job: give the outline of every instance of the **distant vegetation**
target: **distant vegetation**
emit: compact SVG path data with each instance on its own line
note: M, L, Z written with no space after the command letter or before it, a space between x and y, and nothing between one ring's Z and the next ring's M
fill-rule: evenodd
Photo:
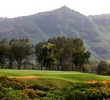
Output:
M89 62L90 52L85 49L83 41L79 38L62 37L59 37L55 38L51 38L46 42L42 42L38 43L35 47L35 53L38 61L41 67L42 70L42 66L46 68L46 69L53 70L75 70L84 71L85 69L84 70L84 65L88 63Z
M91 57L91 53L85 49L84 43L80 38L66 37L62 36L64 37L57 37L48 39L47 41L41 42L35 45L30 44L28 39L13 39L8 42L8 41L4 39L0 41L0 67L4 69L4 68L15 69L33 69L50 70L54 70L71 71L79 71L84 72L95 73L105 75L110 75L110 66L107 62L103 61L99 62L95 61L89 61L90 57Z
M8 42L4 39L5 40L0 41L0 67L3 68L4 68L5 64L8 65L8 68L12 68L13 65L17 65L17 68L20 69L21 69L21 65L26 62L27 62L28 58L28 56L32 54L32 45L30 45L28 39L12 39L12 40Z
M23 64L24 65L27 64L27 65L31 64L31 59L36 57L36 60L35 60L39 66L40 67L42 67L39 69L57 70L75 70L84 71L84 65L88 63L89 62L90 52L85 50L83 42L80 38L60 37L56 37L58 38L51 38L47 41L45 42L41 42L35 45L35 47L29 43L28 39L13 39L8 42L4 39L5 40L0 41L0 53L1 55L0 60L0 64L1 68L5 68L7 65L7 68L15 68L12 66L16 66L18 68L16 69L21 69Z

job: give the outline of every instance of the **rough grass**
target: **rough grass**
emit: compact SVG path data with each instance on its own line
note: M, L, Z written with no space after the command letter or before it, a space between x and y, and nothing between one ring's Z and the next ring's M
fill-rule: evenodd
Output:
M3 75L10 77L15 77L33 75L38 76L39 79L55 79L59 80L57 79L64 80L70 82L74 82L87 80L92 81L96 80L97 81L110 80L110 76L96 75L97 74L84 73L73 71L48 71L34 70L15 70L11 69L13 70L9 69L0 69L0 76L4 76Z

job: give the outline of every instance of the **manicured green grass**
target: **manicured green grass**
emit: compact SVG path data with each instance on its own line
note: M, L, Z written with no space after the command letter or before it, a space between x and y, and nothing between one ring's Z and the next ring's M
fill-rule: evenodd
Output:
M13 70L9 69L0 69L0 76L7 75L5 76L12 77L24 76L29 75L35 75L39 77L37 78L43 78L47 79L45 78L50 79L59 79L71 82L82 81L87 80L91 80L89 81L94 80L100 81L105 80L110 80L110 76L96 75L97 74L84 73L73 71L48 71L34 70L15 70L11 69Z

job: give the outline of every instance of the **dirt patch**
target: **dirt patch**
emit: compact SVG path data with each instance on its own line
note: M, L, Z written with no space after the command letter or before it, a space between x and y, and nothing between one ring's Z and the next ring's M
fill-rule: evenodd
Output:
M82 82L86 83L90 83L95 84L97 82L101 82L99 83L106 84L108 82L110 82L110 80L97 81L94 80L94 81L85 80Z
M29 76L25 76L15 77L18 78L29 79L38 78L38 76L32 75L27 75Z
M104 80L102 81L101 82L101 83L106 84L108 82L110 82L110 80Z

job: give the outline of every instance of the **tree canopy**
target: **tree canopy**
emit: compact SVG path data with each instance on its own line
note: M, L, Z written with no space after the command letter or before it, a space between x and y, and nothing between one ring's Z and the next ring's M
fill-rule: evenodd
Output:
M62 36L64 37L59 37L51 38L46 41L42 42L39 42L39 43L35 45L35 47L31 44L30 44L28 39L13 39L8 42L4 39L5 40L0 41L0 66L4 67L3 66L7 63L9 68L12 68L13 65L16 65L18 69L21 69L23 64L29 60L27 59L31 59L31 57L30 57L32 54L35 55L37 63L40 65L41 69L57 70L74 70L83 71L85 70L84 65L88 63L89 61L90 55L91 53L85 49L84 44L82 40L82 39L74 37L66 37ZM33 50L33 46L34 48L34 53Z
M14 39L9 42L9 43L11 51L12 56L13 56L13 60L17 62L18 69L22 69L21 68L22 63L26 60L26 56L27 58L31 53L32 49L31 51L32 48L30 44L29 45L29 40L27 39ZM11 60L12 60L12 59L8 59Z
M17 63L16 64L19 70L20 68L21 70L21 65L22 65L25 60L26 62L27 57L31 54L32 50L32 45L30 44L28 39L13 39L8 42L7 43L6 39L2 39L4 40L0 41L0 66L3 67L4 67L4 64L9 63L8 67L11 68L12 68L13 64L13 63Z
M6 61L6 59L10 53L9 50L10 52L10 48L7 41L5 40L7 39L2 39L4 40L0 41L0 67L3 67Z
M45 50L45 53L44 54L49 57L50 54L46 52L50 49L50 44L53 45L55 45L54 54L54 59L56 59L56 66L54 66L54 69L61 70L84 70L84 66L83 68L84 64L85 64L89 61L90 53L90 52L85 50L84 44L82 40L80 38L66 37L55 37L57 38L52 38L48 39L48 41L47 42L39 43L35 46L36 49L35 50L37 58L37 60L38 62L40 58L40 62L39 63L43 62L44 61L43 54L42 54ZM42 49L42 47L44 48L46 49ZM45 60L45 61L49 62L46 60ZM40 50L39 52L37 51Z

